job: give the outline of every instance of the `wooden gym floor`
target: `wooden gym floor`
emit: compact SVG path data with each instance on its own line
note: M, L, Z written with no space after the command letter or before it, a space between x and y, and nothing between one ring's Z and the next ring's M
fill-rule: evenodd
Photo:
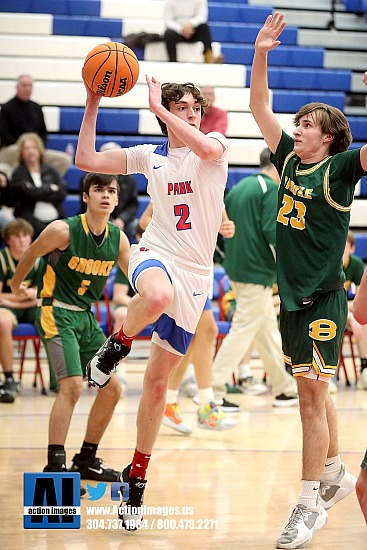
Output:
M21 394L14 404L0 404L1 429L0 436L0 488L1 510L0 532L2 548L14 550L33 549L91 550L102 548L106 550L184 550L233 550L254 549L262 550L275 548L275 541L282 531L295 504L299 488L301 459L301 428L298 407L277 410L271 406L272 395L259 396L231 395L227 397L241 404L241 412L234 415L240 424L230 431L214 432L197 428L195 424L196 404L184 396L180 402L184 420L194 428L191 435L183 436L166 427L161 428L148 470L145 506L162 506L191 507L192 515L147 516L147 529L133 532L108 527L117 515L87 515L87 506L113 506L108 490L97 503L81 499L81 530L24 530L23 525L23 472L41 472L46 462L48 416L55 397L40 395L39 389L32 389L33 361L28 360L28 373L24 374ZM145 351L138 351L127 363L128 394L118 403L111 423L101 443L98 454L108 465L117 469L124 468L131 460L135 439L135 421L145 363ZM349 470L356 475L367 444L367 392L345 387L344 381L340 379L338 392L334 397L339 416L340 444L343 458ZM329 511L329 521L307 546L311 550L367 550L367 530L354 492ZM88 412L92 404L95 389L86 388L76 407L66 446L68 463L83 441ZM262 371L255 359L253 370L256 377L261 379ZM98 519L105 519L106 529L92 528ZM178 529L180 519L185 519L187 527L194 524L196 528ZM43 360L43 371L47 380L47 366Z

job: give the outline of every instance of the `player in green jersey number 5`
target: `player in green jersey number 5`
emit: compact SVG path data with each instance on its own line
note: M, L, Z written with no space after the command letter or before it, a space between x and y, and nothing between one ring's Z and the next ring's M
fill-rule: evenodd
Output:
M250 88L250 108L272 154L271 160L282 176L279 188L276 238L277 260L277 277L281 302L280 324L284 359L290 364L297 381L303 434L303 465L301 490L289 522L277 542L277 548L298 548L310 540L314 532L324 526L328 517L326 510L353 491L356 479L346 471L339 455L336 411L328 390L328 383L335 372L347 316L347 299L343 284L345 279L342 268L342 260L348 229L355 185L367 169L367 146L348 151L352 138L347 120L340 110L323 103L311 103L304 106L294 116L295 129L292 137L284 132L270 106L267 73L268 52L280 45L279 37L285 26L284 15L277 12L268 18L256 37Z
M106 339L91 310L91 305L100 298L109 274L116 263L126 272L130 251L130 246L126 235L108 219L118 202L118 184L115 176L90 173L84 179L83 201L86 205L86 213L50 223L29 247L19 262L11 284L12 291L17 295L23 295L25 287L24 280L38 257L44 256L44 271L38 291L38 329L51 360L60 388L52 409L49 421L48 461L45 471L66 471L65 443L74 408L82 392L86 364ZM107 427L120 396L121 388L117 375L113 373L110 385L98 392L89 415L86 434L80 453L74 456L70 472L80 472L82 479L92 479L102 481L120 481L120 472L106 467L96 455L97 447Z

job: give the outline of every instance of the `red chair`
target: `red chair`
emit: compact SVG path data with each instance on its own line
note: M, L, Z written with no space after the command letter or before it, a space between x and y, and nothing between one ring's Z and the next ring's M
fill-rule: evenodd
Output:
M340 374L340 370L343 369L344 374L346 382L346 386L351 386L351 385L347 371L344 352L343 348L345 344L349 344L350 351L350 355L352 363L354 369L355 381L357 381L358 377L356 360L356 356L354 351L353 332L347 329L346 329L344 333L341 347L340 352L338 364L336 372L337 378L339 381Z
M35 363L33 387L37 388L37 377L39 377L41 386L41 393L46 396L47 392L44 382L41 366L40 355L40 350L41 342L36 326L30 323L19 323L17 327L12 332L13 340L20 342L20 350L21 354L20 361L19 380L22 380L24 369L24 362L26 358L26 350L27 344L30 340L33 344L35 359Z

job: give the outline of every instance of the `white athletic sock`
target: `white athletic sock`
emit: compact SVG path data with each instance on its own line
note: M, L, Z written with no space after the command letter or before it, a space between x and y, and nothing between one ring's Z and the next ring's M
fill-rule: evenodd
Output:
M212 401L214 401L214 392L211 386L208 388L202 389L198 389L198 396L200 401L201 407L203 407L208 403Z
M342 465L340 454L334 457L330 457L326 459L323 472L321 479L323 481L333 481L339 476Z
M167 391L166 398L166 404L173 404L178 403L178 400L179 390L168 389Z
M239 365L239 379L243 379L252 376L252 372L249 363L243 363Z
M305 505L309 509L315 511L319 510L320 506L319 499L319 495L320 481L310 481L302 480L300 492L299 492L297 504L301 504Z

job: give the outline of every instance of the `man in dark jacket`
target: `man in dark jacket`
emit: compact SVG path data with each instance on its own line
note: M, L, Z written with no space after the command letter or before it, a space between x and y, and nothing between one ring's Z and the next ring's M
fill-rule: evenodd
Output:
M19 137L24 133L33 132L39 135L46 148L47 136L47 132L41 105L30 99L33 91L33 78L29 75L22 75L17 79L16 90L16 95L2 106L0 113L0 162L7 164L11 169L16 166L18 159L18 149L16 143ZM71 162L70 158L65 152L47 149L45 151L44 162L54 167L62 177L66 172Z

